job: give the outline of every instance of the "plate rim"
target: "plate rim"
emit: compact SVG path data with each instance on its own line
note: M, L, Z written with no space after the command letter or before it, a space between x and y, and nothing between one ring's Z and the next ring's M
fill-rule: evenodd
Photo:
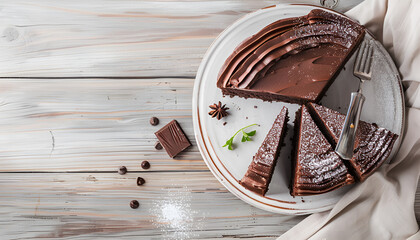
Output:
M220 39L237 25L243 24L244 19L248 18L252 15L256 14L270 8L276 8L286 6L304 6L322 9L350 18L342 13L326 8L309 4L282 3L265 7L249 13L237 19L223 30L215 39L208 48L201 61L194 82L194 86L192 98L192 110L194 135L201 155L204 161L216 179L230 192L243 201L253 206L267 211L289 215L301 215L325 211L331 209L337 203L328 203L327 205L315 208L298 209L278 206L265 202L263 202L246 193L247 192L251 192L247 189L240 189L233 184L219 169L219 167L215 164L206 144L202 130L202 125L200 120L200 116L198 104L198 99L200 87L202 80L204 71L208 63L210 56L214 49L216 44L219 44L222 40ZM391 60L393 64L389 64L391 68L396 74L400 94L402 98L402 113L401 134L391 154L388 158L388 162L398 150L401 144L402 135L404 134L405 124L405 104L404 95L401 78L398 70L396 67L394 62L382 44L374 38L373 34L366 29L366 32L379 44L377 44L381 51L387 58ZM277 199L273 199L265 196L261 196L262 198L290 204L294 204L297 202L282 201ZM235 179L229 171L227 171L233 179ZM226 168L223 163L218 159L224 168Z

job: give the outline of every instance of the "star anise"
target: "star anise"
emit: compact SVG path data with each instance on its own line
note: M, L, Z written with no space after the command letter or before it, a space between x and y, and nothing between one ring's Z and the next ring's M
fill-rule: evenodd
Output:
M224 117L228 115L227 110L230 108L225 107L225 103L222 107L222 104L219 100L218 104L214 104L209 106L212 110L208 113L212 118L216 117L219 120Z

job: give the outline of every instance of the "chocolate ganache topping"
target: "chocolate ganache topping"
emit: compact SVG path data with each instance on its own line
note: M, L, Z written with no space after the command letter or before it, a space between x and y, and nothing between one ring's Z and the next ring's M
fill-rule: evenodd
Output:
M343 16L327 12L319 9L315 9L305 16L283 19L270 24L254 35L242 42L226 60L219 74L217 84L224 94L234 96L258 98L269 101L282 101L300 103L319 100L332 82L351 54L363 38L364 34L364 28L355 22Z

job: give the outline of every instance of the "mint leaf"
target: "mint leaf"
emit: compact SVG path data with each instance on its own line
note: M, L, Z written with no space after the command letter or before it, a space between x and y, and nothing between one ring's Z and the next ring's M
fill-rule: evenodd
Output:
M257 125L258 124L252 124L238 130L231 138L226 141L226 143L221 147L225 147L227 146L229 150L233 150L233 141L236 135L240 132L242 132L242 137L241 142L252 141L251 136L254 136L256 132L256 130L249 132L248 133L244 131L244 129L249 127Z
M247 133L248 136L254 136L256 132L256 130L254 130L252 131Z
M247 133L245 131L241 130L241 131L243 135L243 136L248 137Z

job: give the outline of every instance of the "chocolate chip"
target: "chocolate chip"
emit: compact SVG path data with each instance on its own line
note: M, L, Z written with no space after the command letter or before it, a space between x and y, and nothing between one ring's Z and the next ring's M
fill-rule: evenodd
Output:
M152 117L150 120L150 124L153 126L155 126L159 124L159 119L156 117Z
M127 173L127 168L124 166L120 166L122 167L119 167L118 173L121 175L123 175Z
M137 180L137 185L140 186L144 184L145 184L145 179L141 177L138 177Z
M158 141L157 140L154 146L156 150L159 150L163 149L163 148L160 142Z
M132 200L130 203L130 207L133 209L137 209L139 206L139 202L136 200Z
M259 108L256 106L254 106L254 108Z
M224 122L223 125L226 125L227 123L228 122Z
M144 161L141 163L141 167L144 169L149 169L150 167L150 163L148 161Z

